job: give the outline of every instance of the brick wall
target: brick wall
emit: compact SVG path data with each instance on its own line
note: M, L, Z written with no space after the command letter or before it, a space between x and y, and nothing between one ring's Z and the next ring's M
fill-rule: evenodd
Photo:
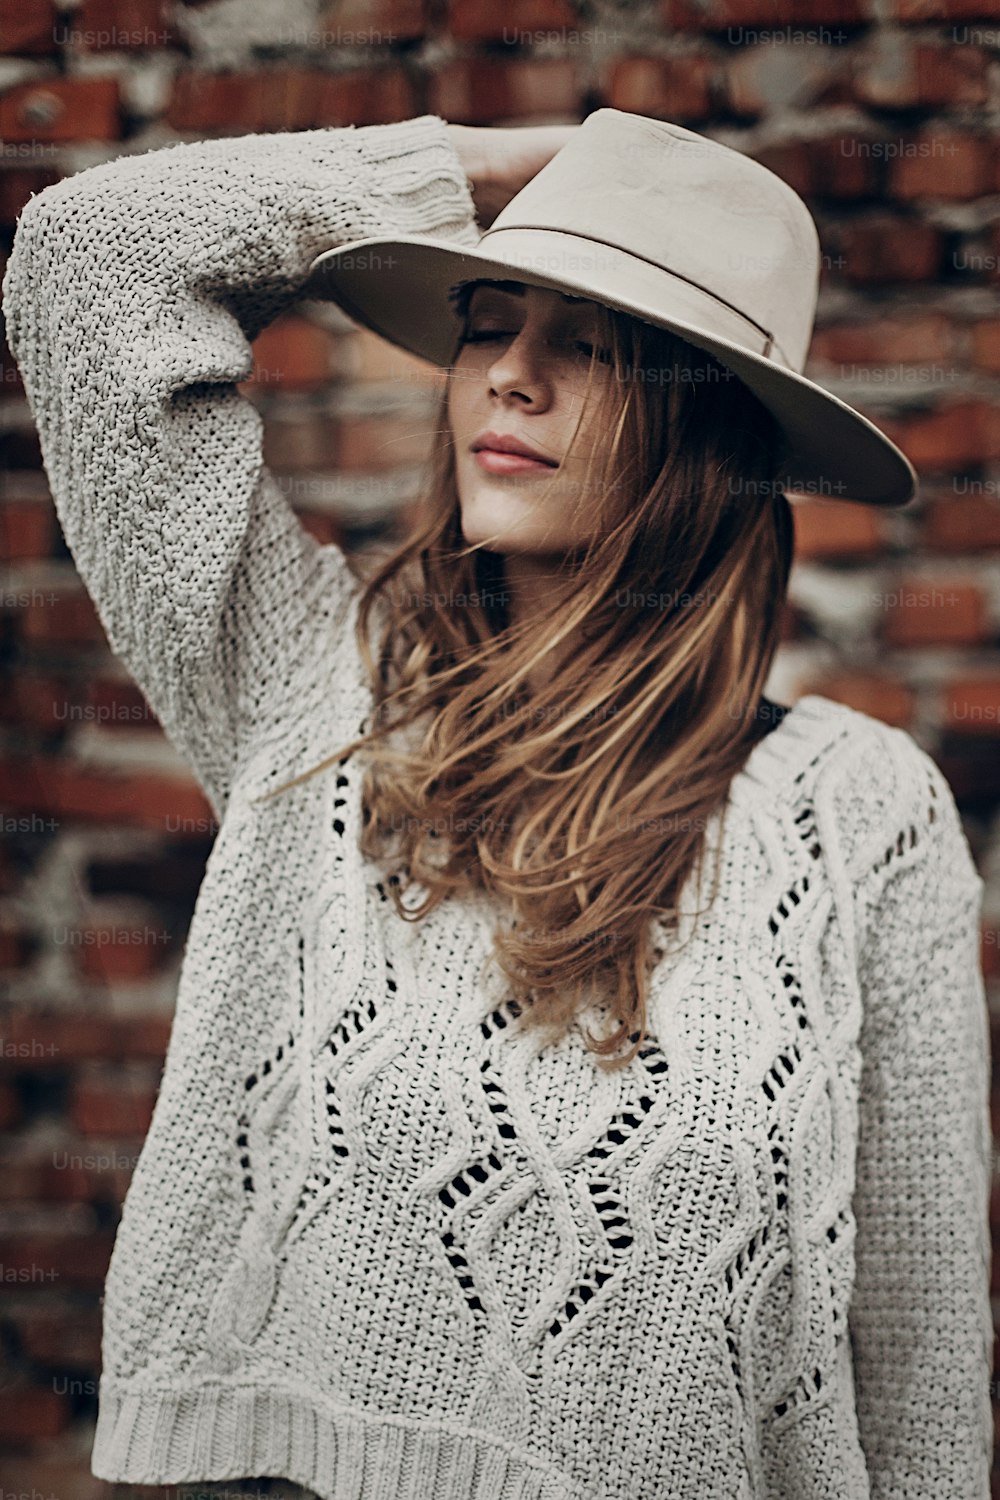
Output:
M327 11L312 0L227 0L184 6L149 0L86 0L74 7L16 0L0 20L0 252L8 252L19 207L49 182L119 153L206 135L400 120L428 110L467 124L574 122L601 104L671 119L738 145L773 168L808 199L824 246L821 309L807 373L875 418L909 454L923 477L920 501L901 515L816 498L796 503L797 556L780 657L768 688L780 699L817 691L908 729L938 760L952 784L987 889L981 948L993 1015L1000 1017L1000 311L1000 3L996 0L661 0L634 5L560 0L346 0ZM0 962L0 1123L6 1132L0 1194L0 1318L5 1366L0 1422L6 1489L76 1500L103 1492L88 1466L99 1360L99 1298L123 1196L155 1101L186 929L215 831L207 804L107 644L59 533L16 368L1 346L3 735L0 763ZM256 377L244 388L265 414L267 457L309 529L350 549L403 524L426 443L419 430L437 377L426 367L351 326L332 308L285 318L258 340Z

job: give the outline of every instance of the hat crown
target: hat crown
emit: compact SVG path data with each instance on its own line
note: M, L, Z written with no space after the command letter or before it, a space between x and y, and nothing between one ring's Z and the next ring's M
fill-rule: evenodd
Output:
M803 200L777 175L745 154L674 124L604 107L590 114L570 141L503 208L479 242L484 250L500 231L547 231L591 241L597 266L602 245L610 258L624 252L689 283L770 335L769 356L799 373L803 369L813 330L820 272L820 247L815 223Z
M464 212L436 236L388 232L330 247L314 259L304 292L336 300L350 316L408 351L447 369L459 358L465 332L460 288L476 280L512 280L599 302L654 327L663 328L714 358L721 370L739 379L774 417L784 443L772 489L806 487L817 494L879 505L906 505L917 489L917 473L904 453L869 418L803 374L816 312L820 269L819 237L807 205L782 179L748 155L675 124L603 107L593 112L480 234ZM679 376L674 360L665 357L661 368L643 362L625 372L631 382L659 386ZM435 153L437 168L452 182L468 180L458 156L448 157L449 173ZM443 123L431 115L418 123L438 131Z

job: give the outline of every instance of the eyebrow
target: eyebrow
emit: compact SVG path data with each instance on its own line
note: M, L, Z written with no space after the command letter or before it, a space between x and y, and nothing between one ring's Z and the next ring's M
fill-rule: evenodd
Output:
M478 282L470 288L468 293L470 297L476 290L499 290L523 298L527 289L523 282L515 281L504 281L484 280ZM580 296L574 296L561 292L557 292L561 299L569 303L579 303L593 300Z

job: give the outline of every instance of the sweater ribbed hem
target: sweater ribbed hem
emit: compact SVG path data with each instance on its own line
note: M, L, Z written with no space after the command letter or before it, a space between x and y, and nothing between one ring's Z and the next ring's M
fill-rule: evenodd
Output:
M178 1390L124 1391L103 1380L90 1468L97 1479L142 1484L169 1484L254 1477L283 1477L309 1488L325 1500L505 1500L584 1500L585 1491L546 1464L487 1434L332 1405L305 1393L215 1383Z

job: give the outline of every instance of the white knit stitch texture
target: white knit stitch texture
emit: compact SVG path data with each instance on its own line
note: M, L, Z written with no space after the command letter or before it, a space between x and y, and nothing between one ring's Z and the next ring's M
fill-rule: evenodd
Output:
M10 343L22 372L62 528L109 636L222 818L191 925L161 1092L126 1202L107 1281L95 1475L148 1484L279 1474L336 1500L987 1500L992 1433L990 1398L988 1028L978 949L979 879L945 778L908 734L813 694L753 749L731 787L719 903L683 957L657 966L648 1043L625 1072L603 1076L576 1030L563 1045L540 1050L486 959L492 919L483 897L452 899L421 924L402 923L358 844L360 767L353 758L264 806L251 801L357 733L371 706L352 632L358 588L340 552L307 535L261 461L261 418L234 386L251 372L250 340L294 299L318 250L375 232L432 233L473 245L478 237L468 186L440 119L424 116L400 124L208 140L119 159L45 188L23 211L3 288Z

